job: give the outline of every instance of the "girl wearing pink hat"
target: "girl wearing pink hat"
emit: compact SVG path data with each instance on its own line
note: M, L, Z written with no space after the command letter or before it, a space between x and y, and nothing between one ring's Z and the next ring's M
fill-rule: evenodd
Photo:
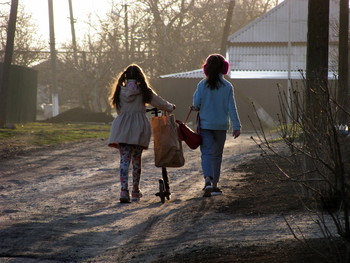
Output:
M204 193L203 197L208 197L222 194L222 192L218 187L218 183L220 178L220 174L223 151L226 138L226 133L229 128L229 119L231 119L233 126L233 135L235 139L240 136L241 126L235 102L233 87L231 83L227 81L224 77L229 71L229 64L223 56L219 54L211 54L206 60L203 68L206 78L202 80L198 83L197 88L193 96L193 103L192 110L199 110L200 122L200 131L202 138L202 145L200 146L201 154L201 163L205 182Z

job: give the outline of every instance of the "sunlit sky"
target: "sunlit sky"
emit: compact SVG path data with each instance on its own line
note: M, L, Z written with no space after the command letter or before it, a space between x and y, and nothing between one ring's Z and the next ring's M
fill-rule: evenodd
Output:
M84 33L86 33L88 29L87 23L89 19L90 14L92 22L97 20L97 16L104 18L107 12L111 12L112 2L115 5L122 5L128 2L130 0L72 0L74 18L76 19L75 28L77 40L83 37ZM68 43L72 40L69 16L69 0L53 0L54 12L55 34L56 46L59 47L63 43ZM38 34L43 41L49 40L49 25L48 4L48 0L19 0L20 5L24 6L24 7L27 12L32 14L33 21L38 27ZM0 3L9 2L9 0L0 0ZM283 0L278 1L282 2ZM8 10L9 6L7 6Z
M128 2L130 0L72 0L73 10L73 14L76 21L75 26L77 41L84 36L88 29L87 23L90 15L92 22L97 20L97 16L104 18L107 12L111 12L112 2L115 5L122 5ZM72 40L69 16L69 0L53 0L54 12L55 34L56 46L58 47L63 43L70 42ZM33 21L38 27L38 34L43 41L49 40L49 25L48 4L48 0L19 0L20 5L24 6L24 7L27 12L32 14ZM10 2L8 0L0 0L0 3ZM283 0L278 1L282 2Z
M89 20L89 14L91 14L92 21L96 20L96 16L105 17L106 13L111 11L112 2L116 4L120 3L120 5L124 4L126 0L72 0L73 12L74 18L76 19L75 28L77 39L81 38L87 30L86 22ZM59 47L62 43L71 41L71 30L69 16L69 0L53 0L54 13L55 35L56 45ZM33 22L38 25L39 34L43 40L49 39L49 25L48 4L48 0L19 0L19 4L23 6L27 12L32 14ZM4 0L0 0L0 3L7 2Z
M87 27L86 23L88 22L90 13L92 21L96 20L96 16L104 17L106 13L111 10L111 0L72 0L73 12L74 18L76 19L75 28L77 39L83 37L83 33L87 31ZM69 16L69 0L53 0L54 12L55 33L56 43L58 47L63 42L71 42L71 30ZM20 0L27 10L33 14L33 19L35 19L44 38L49 36L49 25L48 4L48 0ZM122 5L123 0L120 0ZM113 2L117 4L116 0Z

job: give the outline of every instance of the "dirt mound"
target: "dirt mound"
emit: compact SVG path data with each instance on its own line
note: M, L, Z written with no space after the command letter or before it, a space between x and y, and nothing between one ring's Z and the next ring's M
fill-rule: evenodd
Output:
M100 112L92 112L88 110L80 108L74 108L69 110L68 110L54 117L48 119L43 122L55 123L66 122L99 122L108 123L114 120L113 116L105 114L106 113Z

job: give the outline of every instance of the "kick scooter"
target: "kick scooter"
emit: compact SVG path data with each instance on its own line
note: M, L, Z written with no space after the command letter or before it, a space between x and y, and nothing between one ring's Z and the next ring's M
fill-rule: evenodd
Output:
M159 193L158 191L155 195L160 197L160 199L163 204L165 203L165 199L170 200L170 194L171 196L170 189L169 179L166 167L161 167L162 169L162 179L159 179ZM160 110L159 112L157 108L153 108L149 109L146 109L146 112L150 112L156 116L160 116Z

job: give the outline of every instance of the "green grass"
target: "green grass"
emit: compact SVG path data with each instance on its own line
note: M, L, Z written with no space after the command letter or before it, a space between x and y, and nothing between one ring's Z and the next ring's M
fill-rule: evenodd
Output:
M36 123L19 124L13 129L0 129L0 144L7 145L37 146L56 144L64 143L96 138L97 139L107 139L109 135L110 125L104 124L85 124L76 123L72 124L50 123L44 123L34 122Z

